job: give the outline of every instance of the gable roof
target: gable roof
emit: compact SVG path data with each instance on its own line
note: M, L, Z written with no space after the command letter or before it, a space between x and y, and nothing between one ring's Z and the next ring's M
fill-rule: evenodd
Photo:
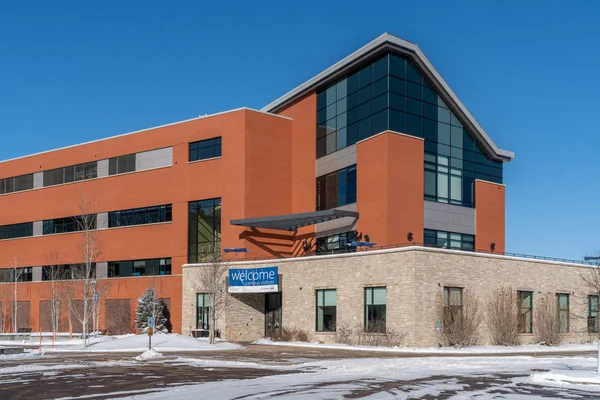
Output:
M391 50L406 56L417 65L423 74L429 78L438 93L454 112L458 114L459 119L466 125L493 160L508 162L514 158L514 153L498 147L478 123L425 56L417 45L392 35L385 33L320 73L279 98L261 109L261 111L276 113L289 106L304 96L343 76L363 62L376 56Z

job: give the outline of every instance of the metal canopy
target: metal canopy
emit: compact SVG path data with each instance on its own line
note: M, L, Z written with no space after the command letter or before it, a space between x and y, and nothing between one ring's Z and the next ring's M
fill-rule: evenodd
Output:
M345 217L349 217L358 219L359 212L334 209L313 212L290 214L285 215L233 220L229 221L233 225L244 226L252 228L262 228L289 231L296 231L298 228L311 225L318 223Z

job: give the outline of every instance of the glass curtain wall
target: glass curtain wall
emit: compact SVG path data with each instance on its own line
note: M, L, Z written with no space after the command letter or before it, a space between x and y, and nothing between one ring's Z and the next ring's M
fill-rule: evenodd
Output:
M388 54L350 74L317 93L317 159L386 130L390 130L419 137L425 139L425 199L435 201L474 207L473 187L475 178L502 184L502 163L490 159L455 114L436 92L434 88L411 61L394 54Z

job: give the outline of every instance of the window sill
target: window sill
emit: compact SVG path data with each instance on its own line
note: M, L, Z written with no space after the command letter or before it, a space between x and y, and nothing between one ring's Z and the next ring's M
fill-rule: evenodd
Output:
M314 331L314 334L323 335L333 335L337 333L336 331Z
M190 161L188 161L188 164L193 164L198 163L215 160L220 159L223 157L221 156L217 156L219 157L214 157L205 159Z

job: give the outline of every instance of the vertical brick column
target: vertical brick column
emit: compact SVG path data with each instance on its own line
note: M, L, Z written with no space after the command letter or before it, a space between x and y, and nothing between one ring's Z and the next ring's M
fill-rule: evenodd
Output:
M491 251L491 244L495 243L495 248L494 252L500 253L505 252L505 185L478 180L476 180L475 185L475 222L476 228L475 245L476 249L484 251Z
M369 235L371 241L377 242L377 246L407 243L407 232L412 232L414 242L423 242L424 218L424 146L423 139L388 131L357 143L357 210L360 215L357 227L358 231Z

